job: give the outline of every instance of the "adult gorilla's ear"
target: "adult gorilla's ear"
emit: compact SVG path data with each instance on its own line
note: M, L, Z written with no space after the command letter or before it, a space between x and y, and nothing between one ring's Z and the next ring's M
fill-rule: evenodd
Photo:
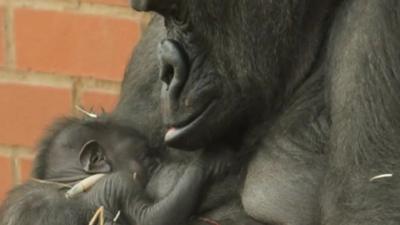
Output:
M112 171L111 165L106 157L104 148L95 140L90 140L83 145L80 152L79 159L80 157L80 162L84 171L91 174L104 173L108 173Z
M131 0L131 4L134 9L138 11L154 11L164 15L174 9L176 9L179 4L180 0Z

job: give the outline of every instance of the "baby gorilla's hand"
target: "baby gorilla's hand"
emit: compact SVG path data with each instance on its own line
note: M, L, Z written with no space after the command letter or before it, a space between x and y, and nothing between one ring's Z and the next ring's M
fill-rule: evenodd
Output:
M202 152L200 156L200 160L203 164L208 173L208 175L212 178L218 178L222 176L227 174L230 171L234 164L235 160L235 154L232 149L229 148L225 146L220 146L207 149Z

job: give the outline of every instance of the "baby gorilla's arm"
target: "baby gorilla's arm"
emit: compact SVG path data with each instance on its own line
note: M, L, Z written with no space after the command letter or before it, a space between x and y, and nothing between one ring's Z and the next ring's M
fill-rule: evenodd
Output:
M136 196L137 201L130 201L126 202L128 206L127 208L131 210L129 214L133 216L137 224L144 225L177 225L184 224L192 214L198 204L201 191L207 179L206 170L203 163L198 161L189 165L182 176L178 181L176 185L170 193L162 199L155 203L148 200L144 194Z
M208 174L206 171L204 160L198 160L193 162L186 168L184 173L170 193L162 199L156 202L150 199L141 183L133 178L133 174L125 172L118 172L108 175L96 183L90 191L82 196L90 205L98 207L103 206L109 212L114 214L120 210L123 216L130 224L151 225L180 225L187 221L193 212L198 204L198 200L202 188L207 180Z

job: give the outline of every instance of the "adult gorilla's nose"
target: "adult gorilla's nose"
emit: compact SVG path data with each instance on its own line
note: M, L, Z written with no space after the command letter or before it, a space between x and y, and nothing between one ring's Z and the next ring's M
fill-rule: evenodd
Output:
M188 56L179 43L173 40L169 39L164 39L158 46L159 50L160 70L160 78L164 84L169 96L168 96L173 102L177 102L180 94L187 80L189 71L188 72L189 67Z

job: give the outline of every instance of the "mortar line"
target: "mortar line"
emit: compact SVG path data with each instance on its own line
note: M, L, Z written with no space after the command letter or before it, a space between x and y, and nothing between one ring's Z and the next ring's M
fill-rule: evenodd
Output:
M32 72L16 71L8 69L0 69L0 83L14 83L32 85L41 85L49 86L57 88L72 88L73 85L76 79L80 79L82 84L83 88L92 90L96 90L104 92L118 94L120 90L120 86L121 82L119 81L105 80L101 80L90 77L82 77L66 75L56 74L37 72Z
M5 53L6 59L5 63L6 67L11 68L15 68L16 66L16 59L15 48L16 48L14 40L15 40L14 29L14 18L13 5L12 0L5 0L4 24L5 42Z
M15 7L22 8L57 11L74 13L90 15L98 15L111 17L116 18L134 20L139 21L142 13L136 12L128 6L121 6L101 4L89 3L78 1L73 2L59 1L50 0L42 1L20 0L14 3Z

